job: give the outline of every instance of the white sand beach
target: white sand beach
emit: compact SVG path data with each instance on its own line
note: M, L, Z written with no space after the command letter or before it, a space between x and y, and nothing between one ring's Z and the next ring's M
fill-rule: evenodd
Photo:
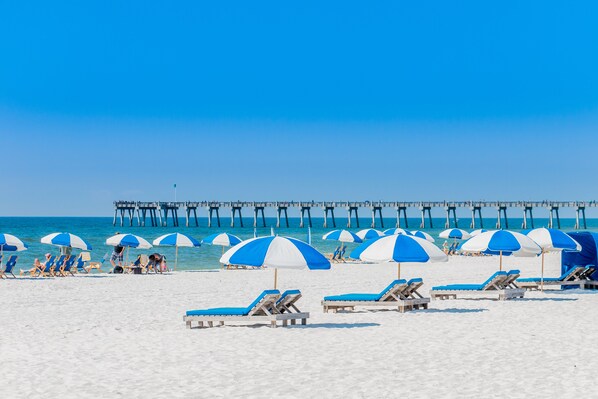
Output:
M310 398L327 397L372 398L450 398L556 398L593 397L592 383L598 364L598 347L593 343L598 331L598 292L574 290L526 293L525 299L509 301L475 300L432 301L430 309L410 312L360 310L352 313L324 314L320 302L323 296L351 292L378 292L396 276L396 265L338 265L329 271L279 270L279 289L299 288L304 293L298 307L312 314L307 325L282 328L226 326L208 329L186 329L182 319L186 310L217 306L246 306L264 289L273 288L273 270L247 271L178 272L167 275L100 275L63 278L0 280L0 319L2 323L0 338L0 398L142 398L261 397ZM434 285L457 283L480 283L498 268L498 258L452 257L448 263L422 265L410 264L402 265L403 278L424 277L424 294ZM539 258L505 258L505 268L521 268L523 277L539 276ZM546 276L560 276L558 255L548 255Z

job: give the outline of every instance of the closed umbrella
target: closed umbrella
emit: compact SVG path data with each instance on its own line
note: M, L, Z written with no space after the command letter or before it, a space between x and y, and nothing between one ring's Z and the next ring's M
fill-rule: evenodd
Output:
M153 241L153 245L158 246L175 246L175 262L174 271L178 263L178 247L198 247L201 245L199 241L192 237L181 233L171 233L160 236Z
M397 268L398 278L400 278L400 271L401 263L408 262L422 263L433 262L444 262L448 261L447 255L439 249L436 245L421 238L403 234L386 236L371 240L359 246L351 253L351 257L353 258L371 262L397 262Z
M581 251L581 245L567 234L557 229L538 228L526 232L526 235L530 238L542 249L541 258L541 289L543 292L544 282L544 254L547 252L554 252L566 250L571 251Z
M518 256L525 256L530 257L539 255L542 251L540 247L530 238L523 234L506 230L498 230L482 233L470 239L461 245L461 250L465 252L479 252L487 254L500 256L500 270L502 270L502 257L511 255Z
M291 237L269 236L265 237L259 237L243 241L225 252L219 261L225 265L239 265L257 267L270 267L274 268L274 287L276 290L277 282L277 271L279 268L300 269L307 268L313 270L321 270L330 269L330 261L313 247L302 241Z

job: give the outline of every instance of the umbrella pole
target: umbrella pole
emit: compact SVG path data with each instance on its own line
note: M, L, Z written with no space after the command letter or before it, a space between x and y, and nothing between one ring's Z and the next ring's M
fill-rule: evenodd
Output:
M500 257L499 270L502 271L502 251L498 252L500 253Z
M400 261L398 264L397 262L398 279L402 278L401 277L401 266Z
M544 271L544 251L542 251L541 269L541 290L543 293L544 285L543 277Z
M274 289L277 289L277 268L275 268L274 271Z

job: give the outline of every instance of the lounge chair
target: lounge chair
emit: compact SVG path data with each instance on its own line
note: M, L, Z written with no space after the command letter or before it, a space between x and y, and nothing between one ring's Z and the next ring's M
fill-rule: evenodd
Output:
M301 324L305 326L307 318L310 316L308 312L302 312L297 308L296 303L302 296L300 290L286 290L281 296L275 303L276 311L270 313L289 314L295 317L290 319L292 325L294 325L298 319L301 320ZM287 319L283 319L283 326L287 326Z
M322 303L324 312L332 311L336 312L339 310L354 310L356 306L361 306L368 307L372 306L379 307L397 307L401 313L414 308L414 300L410 299L405 295L405 291L409 286L408 281L401 279L392 282L379 293L374 294L368 293L354 293L324 297Z
M470 296L479 297L498 296L498 300L505 300L515 298L523 298L526 289L518 288L506 288L504 284L509 280L508 274L504 271L500 271L495 273L482 284L458 284L433 287L430 293L432 299L457 299L458 296Z
M86 265L86 263L83 259L83 257L81 254L76 258L74 271L78 273L85 273L85 274L89 273L90 267L89 265Z
M80 258L80 254L79 256L75 256L71 255L64 263L63 267L59 270L60 275L65 277L69 275L74 276L73 270L73 266L74 266L76 261Z
M425 297L418 292L418 290L423 284L423 279L419 278L415 278L407 281L407 287L402 292L405 297L413 301L413 308L416 309L422 308L427 310L430 299Z
M505 280L501 283L502 288L519 288L516 283L516 281L520 276L520 270L514 269L507 272L507 276Z
M579 286L584 289L586 279L580 279L586 268L583 266L574 266L557 278L545 277L543 279L543 284L546 286L556 286L554 285L563 286ZM542 284L542 277L534 277L532 278L521 278L517 280L518 286L529 290L539 290Z
M216 308L187 311L184 318L187 328L191 328L193 322L197 322L199 327L204 327L204 321L211 328L215 322L222 326L226 322L269 322L271 327L276 327L277 320L288 320L297 319L294 313L278 313L276 303L281 297L279 290L266 290L259 295L250 305L244 308Z
M37 277L52 276L56 257L53 254L47 261L43 263L41 267L36 272L35 270L31 275Z
M54 265L51 269L51 275L56 277L57 276L62 276L61 272L63 267L66 260L66 254L65 256L64 254L59 256L57 260L55 261Z
M13 273L14 267L16 266L16 262L18 257L15 255L11 255L7 261L6 262L3 270L0 269L0 278L9 278L9 275L13 277L13 278L17 278L16 277Z
M584 269L579 275L579 278L585 280L592 280L592 276L596 271L597 269L595 265L586 265Z
M91 256L89 252L82 252L80 255L84 263L89 263L83 266L83 267L87 273L92 272L90 271L94 269L99 272L103 272L102 267L105 262L110 258L110 253L107 252L102 258L99 262L91 262ZM79 271L79 267L76 269Z

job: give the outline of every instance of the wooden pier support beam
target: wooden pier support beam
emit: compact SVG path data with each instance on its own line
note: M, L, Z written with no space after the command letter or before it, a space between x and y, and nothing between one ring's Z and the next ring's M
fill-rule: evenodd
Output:
M419 208L421 212L421 221L420 228L424 228L426 227L425 218L426 213L428 214L429 224L431 225L428 227L433 228L433 225L431 213L431 207L429 206L420 206Z
M263 206L257 206L255 207L254 208L254 218L253 227L257 227L257 221L259 213L261 212L262 220L262 227L266 227L266 223L265 219L264 208Z
M303 206L301 207L300 218L300 227L305 227L304 218L305 213L307 213L308 219L308 225L310 228L314 226L312 226L311 211L311 206Z
M231 208L231 227L235 227L235 215L238 214L239 219L240 223L240 226L243 227L242 211L242 207L240 206L232 205Z
M527 205L526 204L523 208L523 216L522 229L526 229L530 228L527 226L531 226L532 229L536 227L534 227L533 211L533 206ZM528 216L530 220L530 224L528 224Z
M500 203L497 207L498 214L496 226L497 229L502 229L501 213L503 217L504 215L504 224L506 229L508 229L509 228L508 223L507 210L507 206Z
M451 227L450 218L451 220L451 214L452 214L454 226L456 228L458 228L458 221L456 215L456 207L452 205L448 205L444 207L446 213L446 217L445 228L447 229Z
M470 225L471 230L476 228L476 212L478 216L480 224L480 228L483 228L483 221L481 211L481 206L477 205L473 205L469 207L472 213L472 217Z
M401 225L401 214L403 214L404 226L406 228L408 228L408 221L406 211L406 207L402 206L395 206L396 214L396 225L395 227L399 228L403 227Z
M279 228L280 226L281 218L281 214L284 213L285 217L286 226L287 228L289 227L288 214L288 207L286 206L277 206L276 211L277 209L277 220L276 227Z
M580 221L580 214L581 214L583 222L583 229L587 229L586 219L585 210L585 205L579 205L575 207L576 211L576 218L575 229L578 230L581 228Z
M209 206L205 208L208 210L208 227L212 227L213 215L215 213L217 221L217 226L221 228L221 223L219 215L219 206L217 205L209 205Z
M348 212L348 219L347 228L351 228L351 221L352 215L354 215L356 224L356 227L359 228L359 226L358 208L359 207L350 205L346 207L346 208Z
M554 224L554 217L556 217L557 223L557 228L560 229L561 227L560 222L559 211L559 207L555 205L550 205L547 207L549 211L549 228L553 228Z
M371 228L375 228L376 226L376 213L378 213L380 222L381 228L384 228L384 226L382 214L382 207L380 206L371 206L372 215L372 219Z
M324 220L323 227L326 228L328 227L328 214L330 213L331 218L333 227L336 228L336 224L334 210L334 206L325 206L323 207L324 213Z

